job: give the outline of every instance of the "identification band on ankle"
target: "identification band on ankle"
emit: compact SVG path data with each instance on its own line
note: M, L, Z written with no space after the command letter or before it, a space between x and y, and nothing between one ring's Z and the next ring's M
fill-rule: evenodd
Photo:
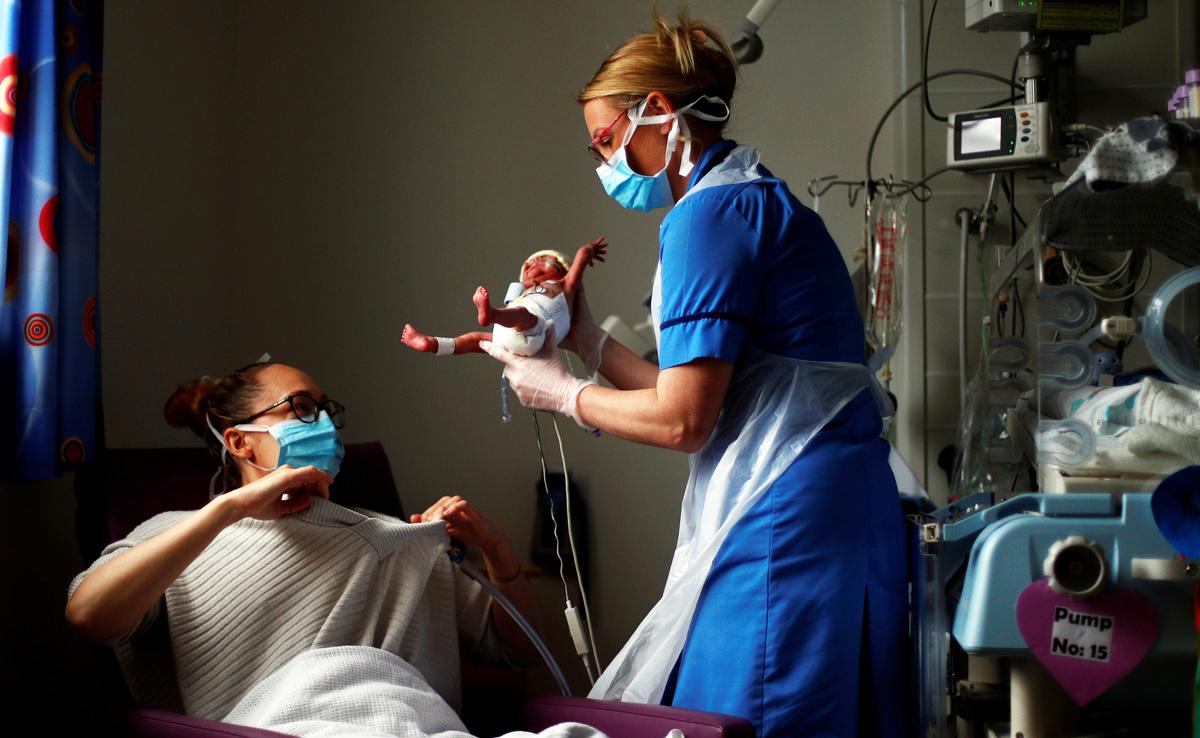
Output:
M446 356L454 354L454 338L436 337L434 339L437 343L437 349L434 356Z

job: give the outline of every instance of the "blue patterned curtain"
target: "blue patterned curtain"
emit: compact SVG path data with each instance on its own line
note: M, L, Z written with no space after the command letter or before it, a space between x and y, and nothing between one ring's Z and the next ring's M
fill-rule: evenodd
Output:
M0 327L0 479L46 479L58 476L64 468L93 460L102 442L101 431L97 304L98 262L100 78L102 2L83 0L0 0L0 224L7 223L7 245L0 249L0 271L5 277Z

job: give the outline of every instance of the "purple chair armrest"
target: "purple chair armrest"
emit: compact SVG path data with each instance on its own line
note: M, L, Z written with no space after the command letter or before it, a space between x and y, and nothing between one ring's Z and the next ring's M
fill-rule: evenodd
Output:
M128 735L132 738L289 738L283 734L267 730L208 720L157 709L139 709L131 709L127 719Z
M530 731L539 731L557 723L576 722L592 726L614 738L664 738L672 728L680 729L688 738L755 738L755 728L747 721L738 717L671 707L557 696L536 696L525 699L523 729Z

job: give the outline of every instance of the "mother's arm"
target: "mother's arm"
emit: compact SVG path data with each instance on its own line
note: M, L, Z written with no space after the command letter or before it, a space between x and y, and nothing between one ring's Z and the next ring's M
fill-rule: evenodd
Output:
M112 641L124 635L139 622L178 577L226 527L248 516L271 519L304 509L311 503L306 495L300 493L286 501L280 499L284 492L310 490L327 498L331 477L315 467L293 468L284 466L258 480L217 498L183 521L116 556L88 574L73 593L66 606L66 620L88 640L96 642Z
M513 604L537 631L542 631L533 596L525 581L521 561L507 537L499 527L459 495L441 497L422 514L413 514L410 519L413 523L445 521L450 538L463 543L479 546L483 553L489 579ZM519 654L536 657L538 653L521 627L498 601L493 600L491 604L492 621L501 640Z

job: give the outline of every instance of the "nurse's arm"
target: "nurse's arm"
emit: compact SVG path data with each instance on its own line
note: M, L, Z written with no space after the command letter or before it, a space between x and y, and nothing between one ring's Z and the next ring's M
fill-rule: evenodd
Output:
M655 388L659 380L659 369L657 365L646 360L610 336L604 343L599 371L615 388L622 390L634 390Z
M733 365L722 360L705 358L657 372L657 379L650 388L631 390L610 389L599 385L590 385L579 393L576 409L583 422L604 432L627 440L691 453L700 449L710 436L718 418L732 375Z

